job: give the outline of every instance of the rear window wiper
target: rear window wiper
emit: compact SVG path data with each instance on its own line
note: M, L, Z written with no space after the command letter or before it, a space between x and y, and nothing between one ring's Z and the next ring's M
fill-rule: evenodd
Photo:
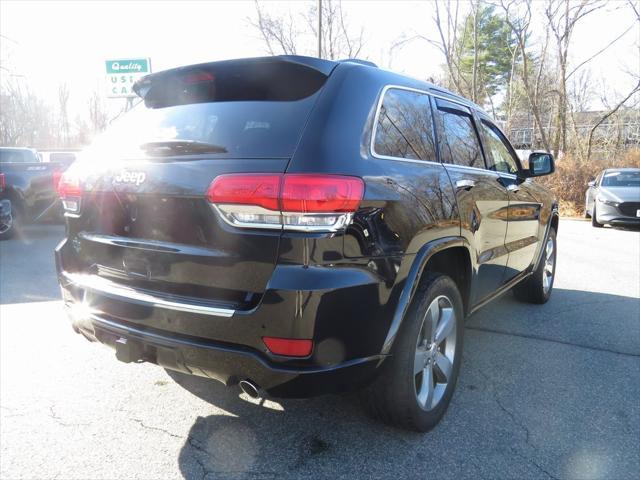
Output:
M173 140L154 141L141 144L140 148L151 155L193 154L218 153L227 153L227 149L225 147L218 145L204 142L189 140L171 139Z

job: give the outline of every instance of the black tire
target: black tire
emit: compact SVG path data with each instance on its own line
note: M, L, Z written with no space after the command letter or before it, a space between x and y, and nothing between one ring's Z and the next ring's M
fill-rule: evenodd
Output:
M592 210L591 219L592 226L597 228L601 228L604 226L603 224L598 222L596 218L596 204L594 200L593 212Z
M12 203L11 210L11 224L6 229L7 225L0 225L0 240L6 240L11 238L15 235L19 228L21 215L19 211L16 207L14 203Z
M554 228L550 228L549 235L543 247L542 258L538 267L527 279L516 285L513 289L513 293L518 300L529 303L538 304L543 304L547 302L551 295L555 278L557 251L557 245L556 232ZM553 259L550 282L545 289L545 279L548 269L545 269L546 264L546 249L548 241L551 241L553 246Z
M383 362L380 374L372 384L359 392L361 403L372 416L386 423L409 430L426 432L434 428L446 411L454 391L458 376L462 357L464 323L462 298L455 283L449 276L437 274L428 274L419 287L392 348L392 355ZM427 367L425 362L424 370L416 374L413 370L418 346L425 354L424 359L428 358L428 351L434 352L434 359L448 354L451 348L455 348L448 377L444 377L443 370L438 367L431 367L435 380L428 385L435 385L430 409L426 409L419 404L417 391L421 389ZM454 339L450 335L438 348L437 342L433 341L434 348L418 342L426 330L422 330L423 322L431 324L427 310L437 298L439 312L453 311L453 315L447 323L455 326ZM438 380L447 380L443 383L434 383Z

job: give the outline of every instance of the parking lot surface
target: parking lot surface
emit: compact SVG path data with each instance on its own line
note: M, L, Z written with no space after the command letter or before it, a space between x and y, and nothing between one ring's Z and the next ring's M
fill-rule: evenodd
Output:
M64 233L60 226L30 226L21 237L0 243L0 478L129 479L182 478L208 480L216 478L429 478L636 479L640 470L640 232L614 229L593 229L588 222L561 220L559 235L559 254L555 287L551 300L544 307L518 303L510 293L468 319L461 376L453 401L442 422L428 435L409 433L373 422L360 409L355 396L330 396L307 400L251 400L236 388L228 389L212 381L167 372L150 364L120 364L109 349L88 342L71 331L59 301L52 250Z

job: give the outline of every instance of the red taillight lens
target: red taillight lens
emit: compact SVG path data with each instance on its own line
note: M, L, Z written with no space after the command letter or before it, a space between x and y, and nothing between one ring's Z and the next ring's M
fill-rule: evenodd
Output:
M306 339L293 339L273 337L263 337L263 341L271 353L285 356L302 357L306 357L310 355L313 349L313 341Z
M6 182L5 175L4 173L0 173L0 192L2 192L6 187Z
M364 184L360 178L343 176L313 175L293 175L284 175L284 181L282 191L282 211L287 212L316 213L343 213L356 211L362 199L364 191Z
M80 202L82 193L78 176L71 175L68 171L61 175L57 182L57 191L59 196L62 200L62 203L65 211L71 213L78 213L80 210Z
M220 204L252 205L261 207L271 210L279 210L279 194L281 179L281 175L261 174L253 174L249 175L237 174L219 176L212 183L207 192L207 197L210 202Z
M63 199L69 197L81 197L81 191L79 179L66 173L59 176L57 183L57 189L59 197Z
M309 174L231 174L218 176L210 186L207 192L207 197L227 222L234 226L254 228L269 228L282 227L287 230L310 231L336 231L342 229L350 222L364 195L364 183L362 179L348 176Z

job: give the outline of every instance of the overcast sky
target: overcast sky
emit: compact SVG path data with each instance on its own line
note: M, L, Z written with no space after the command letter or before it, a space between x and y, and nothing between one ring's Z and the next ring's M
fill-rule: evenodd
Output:
M86 100L96 86L106 92L104 77L105 60L116 58L150 57L154 71L187 64L222 59L265 55L267 51L257 32L247 20L255 15L254 1L107 1L26 1L0 0L0 56L3 68L0 75L6 76L8 68L13 74L20 75L51 103L55 103L57 86L61 82L68 82L71 88L70 104L72 116L85 106ZM362 55L382 66L419 78L438 75L443 60L435 48L422 40L390 53L390 46L401 37L419 34L434 38L433 3L426 1L344 1L343 5L350 26L355 33L363 27L366 43ZM576 65L601 48L635 22L630 10L621 0L587 18L576 32L573 43L572 63ZM626 71L640 71L640 60L637 47L640 36L640 25L636 21L634 28L603 55L599 56L590 66L592 81L605 86L610 92L630 89L632 82ZM309 8L311 2L292 1L288 2L261 2L268 12L291 11L295 17ZM542 17L538 17L539 33L543 31ZM308 54L314 54L310 43ZM116 98L109 102L123 102Z

